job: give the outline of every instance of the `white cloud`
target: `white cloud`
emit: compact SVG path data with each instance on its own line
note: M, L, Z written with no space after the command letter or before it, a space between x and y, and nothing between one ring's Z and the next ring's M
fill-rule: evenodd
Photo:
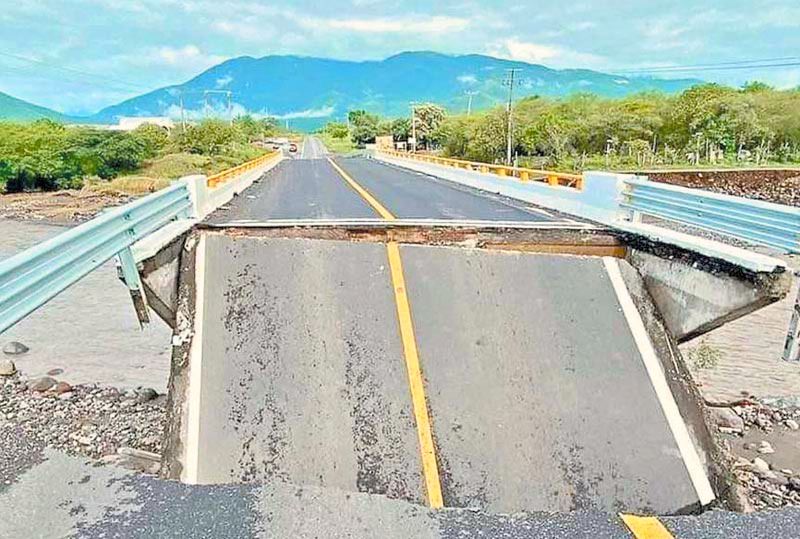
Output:
M320 107L322 108L302 110L302 111L292 112L280 115L273 115L273 117L280 119L312 118L323 118L332 116L335 111L335 107L331 106Z
M267 42L275 39L276 32L273 26L266 23L258 17L253 16L234 21L226 20L217 21L212 24L212 30L235 38L240 40L254 42Z
M228 86L234 80L232 76L228 75L225 76L216 80L216 87L219 88L224 88Z
M596 68L608 64L607 59L601 56L577 51L556 45L542 44L522 41L516 38L510 38L490 45L487 53L493 56L529 63L544 64L549 66L579 68Z
M340 30L361 33L379 34L392 33L425 34L436 34L456 32L466 29L470 23L468 19L456 17L442 16L401 16L399 17L360 18L322 18L310 17L300 18L298 21L301 26L311 29L317 29Z
M147 48L135 53L125 54L109 57L92 64L93 69L97 70L107 66L123 64L134 67L145 68L170 68L177 71L189 73L195 73L223 62L226 58L222 56L204 53L197 45L190 44L180 47L171 47L167 46Z
M463 84L466 84L471 85L476 83L478 78L474 75L470 74L465 74L457 77L457 81Z

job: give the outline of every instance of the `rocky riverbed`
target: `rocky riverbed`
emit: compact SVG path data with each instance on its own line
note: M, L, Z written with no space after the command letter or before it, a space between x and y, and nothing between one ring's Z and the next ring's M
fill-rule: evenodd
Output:
M165 419L165 398L150 387L124 390L92 384L71 385L52 376L25 379L16 373L0 377L0 431L12 426L34 442L73 454L112 462L129 460L133 457L144 457L145 463L137 468L156 473Z
M742 486L752 509L758 510L788 506L800 506L800 398L767 398L761 399L745 398L731 406L710 408L710 415L720 443L730 459L730 466L736 479Z

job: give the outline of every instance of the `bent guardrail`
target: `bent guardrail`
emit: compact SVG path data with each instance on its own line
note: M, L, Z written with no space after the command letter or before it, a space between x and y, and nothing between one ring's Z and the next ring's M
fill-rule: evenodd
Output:
M178 182L169 187L128 204L108 210L94 219L0 262L0 332L4 331L114 256L119 256L122 270L127 284L136 295L144 296L130 248L135 242L175 219L190 216L192 205L191 195L186 183Z
M147 301L132 248L136 244L147 243L157 235L168 236L159 240L166 242L186 228L232 198L252 183L257 173L280 161L281 155L273 152L212 177L196 176L180 179L168 187L125 205L109 209L93 219L0 262L0 334L110 259L117 257L122 277L129 289L139 321L143 324L149 321ZM169 224L176 221L174 230L170 230Z
M792 253L800 253L800 208L672 185L632 177L625 179L620 206L631 212L630 219L635 222L643 215L649 215L711 231Z

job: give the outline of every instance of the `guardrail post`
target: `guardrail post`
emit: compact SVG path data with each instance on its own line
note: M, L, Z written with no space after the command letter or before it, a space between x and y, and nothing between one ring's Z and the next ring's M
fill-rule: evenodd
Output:
M150 322L148 307L146 296L135 259L129 247L117 254L118 261L121 269L122 277L129 290L137 317L142 328Z
M798 294L794 304L793 311L785 343L782 359L786 361L800 362L800 333L799 329L800 323L800 289L798 289ZM794 274L795 279L800 278L800 272Z

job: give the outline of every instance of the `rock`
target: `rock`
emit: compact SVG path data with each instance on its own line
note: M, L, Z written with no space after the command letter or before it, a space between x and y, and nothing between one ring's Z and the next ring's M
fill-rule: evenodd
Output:
M146 437L141 440L141 444L145 446L152 447L156 446L160 441L161 437L156 435L152 435Z
M788 480L784 475L772 473L770 477L765 477L765 480L774 485L779 486L788 486Z
M54 368L56 369L52 369L46 373L48 374L46 375L52 376L56 376L61 374L65 371L63 369L59 368Z
M757 451L762 454L772 454L776 452L769 442L765 440L760 443L758 448Z
M744 422L742 418L729 408L721 408L715 407L711 409L711 417L714 423L718 427L740 431L744 429Z
M800 478L792 477L788 479L788 487L796 491L800 491Z
M57 382L55 379L46 376L37 379L31 382L28 387L32 391L39 392L43 392L48 390L56 386Z
M785 425L791 430L796 430L800 429L800 424L796 421L793 419L788 419L785 421Z
M58 398L62 400L67 400L71 399L74 395L74 393L70 391L66 392L65 392L58 395Z
M770 467L767 462L760 458L756 457L752 462L752 467L755 472L766 473L770 471Z
M25 353L29 351L29 347L17 341L9 341L3 348L3 352L8 355L20 355Z
M91 445L94 439L94 437L86 436L80 436L78 437L77 438L77 442L82 445L86 446Z
M744 450L752 451L756 451L758 447L755 443L749 442L743 444L743 446L742 446Z
M16 373L16 367L13 361L8 359L0 360L0 376L11 376Z
M150 401L156 399L158 396L158 392L152 388L137 388L137 390L135 391L138 402L142 403Z
M72 386L66 382L62 381L56 384L52 391L59 395L62 394L67 393L72 391Z

